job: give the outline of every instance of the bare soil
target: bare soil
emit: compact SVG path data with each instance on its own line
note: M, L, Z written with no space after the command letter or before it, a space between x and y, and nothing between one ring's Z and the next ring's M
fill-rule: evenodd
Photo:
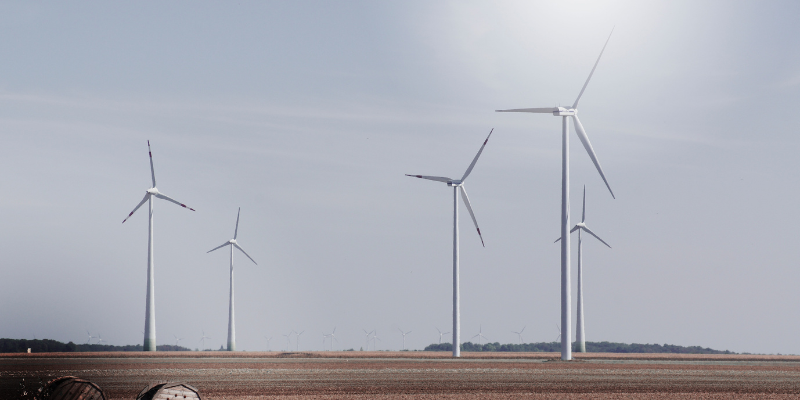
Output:
M72 353L0 354L0 399L16 399L23 377L28 385L58 376L73 375L95 382L113 399L134 399L137 393L149 383L157 381L183 381L197 387L204 399L355 399L509 399L513 398L614 399L640 398L645 399L800 399L800 356L635 354L595 353L575 354L575 361L561 362L556 353L463 353L461 359L452 359L448 353L430 352L314 352L296 353L274 352L175 352L127 353Z

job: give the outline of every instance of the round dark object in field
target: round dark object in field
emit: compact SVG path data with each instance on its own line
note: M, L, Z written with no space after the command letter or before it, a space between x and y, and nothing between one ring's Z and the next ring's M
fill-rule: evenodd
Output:
M201 396L196 388L188 384L180 382L160 382L151 384L146 387L137 395L136 400L200 400Z
M41 399L44 400L107 400L106 396L100 387L96 384L89 381L72 376L63 376L55 379L47 383L42 392Z

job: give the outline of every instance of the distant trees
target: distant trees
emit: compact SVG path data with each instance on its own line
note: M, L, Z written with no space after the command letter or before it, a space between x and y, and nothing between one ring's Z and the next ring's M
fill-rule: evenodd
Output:
M29 347L33 353L52 352L97 352L120 351L143 351L143 345L128 345L120 346L101 344L76 344L72 342L66 343L48 339L38 339L34 340L22 339L12 339L4 338L0 340L0 353L25 353ZM185 347L172 345L161 345L157 346L157 351L192 351Z
M632 344L608 342L586 342L586 352L629 353L665 353L688 354L736 354L727 350L722 351L698 346L683 346L664 344ZM472 352L560 352L560 342L547 342L516 344L502 344L498 342L483 344L477 344L469 342L461 343L461 351ZM448 343L428 345L423 351L452 351L452 344ZM577 352L577 344L573 342L573 351Z

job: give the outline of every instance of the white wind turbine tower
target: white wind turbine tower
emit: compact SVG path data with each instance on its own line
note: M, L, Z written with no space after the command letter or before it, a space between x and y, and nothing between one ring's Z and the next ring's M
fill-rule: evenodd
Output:
M488 339L483 335L482 334L482 325L479 325L479 333L471 338L473 338L478 337L479 341L479 345L482 345L481 339Z
M405 332L405 333L401 330L403 329L398 328L403 338L403 346L402 350L405 350L405 339L406 335L411 333L413 331Z
M577 282L578 286L577 309L576 341L578 342L578 352L586 352L585 346L584 318L582 280L582 244L581 231L584 231L593 236L608 247L612 247L590 230L585 224L585 207L586 203L585 186L584 187L583 198L582 217L581 222L575 225L570 231L571 233L577 230L578 232L578 273ZM555 241L560 241L560 238Z
M453 217L453 323L453 357L460 357L460 293L459 244L458 213L458 191L460 189L463 200L477 230L483 246L485 247L479 227L468 198L464 183L478 160L492 133L493 128L463 176L460 180L444 177L435 176L407 175L408 176L442 182L453 188L453 202L454 206Z
M513 333L517 334L519 339L519 343L522 344L523 342L522 334L524 331L526 327L527 326L523 327L521 331L517 332L512 331L512 333Z
M240 207L237 213L237 218L234 236L234 238L223 244L207 252L209 253L226 246L230 246L230 282L229 305L229 320L228 327L227 350L230 351L235 351L235 322L234 299L234 266L233 261L234 247L239 250L257 265L257 264L243 249L237 242L239 217L240 213Z
M444 335L450 333L449 331L447 332L442 332L437 326L436 328L439 333L439 344L441 344L443 334Z
M331 351L333 351L333 343L335 339L338 343L338 341L335 337L335 333L336 327L335 327L332 332L333 333L327 334L326 335L323 331L323 352L324 350L324 341L326 337L330 338L330 341Z
M588 84L593 74L611 35L610 34L591 72L572 107L555 107L497 110L497 112L511 112L544 113L562 117L562 181L561 226L561 322L566 334L561 337L561 360L572 360L572 355L570 339L571 325L570 249L569 228L570 224L569 207L569 128L568 116L572 118L578 136L600 175L611 193L612 197L614 196L584 129L578 117L578 103Z
M195 210L159 192L156 186L156 180L154 172L152 153L150 149L149 139L148 142L148 147L150 162L152 183L152 187L146 191L144 198L140 202L121 223L126 222L145 202L149 202L149 218L148 241L148 263L146 305L145 328L143 348L144 351L156 351L155 309L154 300L154 267L153 234L153 212L154 210L153 197L171 202L195 212Z

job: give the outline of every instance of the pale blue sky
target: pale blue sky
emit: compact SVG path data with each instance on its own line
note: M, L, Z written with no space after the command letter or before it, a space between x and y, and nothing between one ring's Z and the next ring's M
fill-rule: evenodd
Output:
M587 224L615 248L588 241L585 248L586 340L698 345L734 351L799 354L800 304L797 235L798 169L800 85L800 5L793 2L245 2L232 4L179 1L167 3L3 3L0 8L0 130L6 150L0 160L0 269L0 337L33 337L85 341L86 328L113 344L141 343L144 318L147 231L146 213L120 224L149 186L146 140L151 140L159 189L198 210L194 214L166 202L156 202L155 237L157 343L174 343L173 333L194 349L204 328L214 348L225 342L227 318L227 254L205 252L231 237L237 207L243 207L239 241L260 266L236 256L238 348L262 350L271 335L273 350L282 347L282 333L305 330L300 349L319 349L322 330L336 329L342 347L361 347L364 329L378 328L382 348L399 349L403 341L396 327L411 330L406 347L419 349L438 340L435 327L451 330L451 193L442 185L404 177L405 173L461 176L491 127L496 130L469 180L469 194L487 246L482 249L462 206L462 335L467 341L481 325L490 341L511 342L525 325L525 341L552 341L559 321L559 247L551 243L558 235L560 184L560 120L549 116L496 114L494 109L572 104L612 26L616 30L581 103L581 118L618 199L612 200L574 134L571 151L573 220L579 216L581 186L587 185Z

